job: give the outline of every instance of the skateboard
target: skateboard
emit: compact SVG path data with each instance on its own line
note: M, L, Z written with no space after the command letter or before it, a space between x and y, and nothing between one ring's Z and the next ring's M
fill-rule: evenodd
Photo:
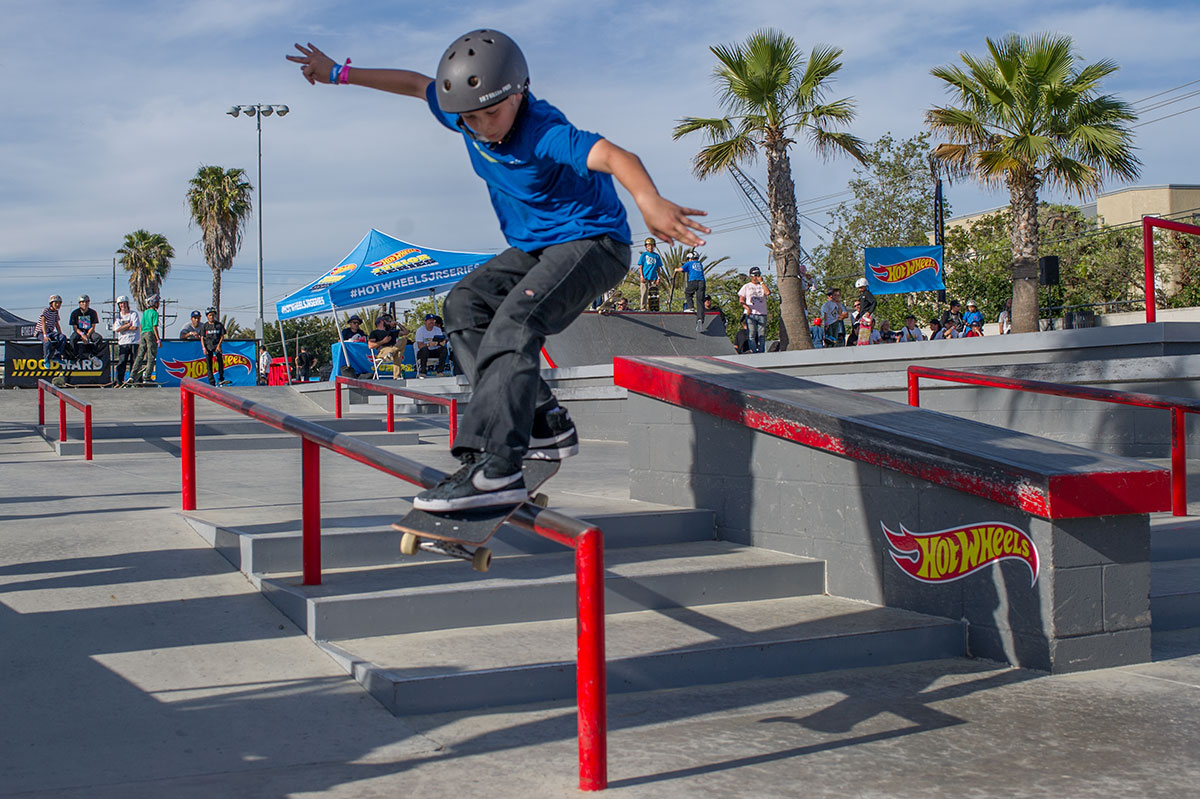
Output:
M484 545L491 537L524 503L483 508L437 513L414 509L391 526L404 534L401 540L401 552L405 555L413 555L422 550L471 561L473 570L485 573L490 568L492 557L490 549ZM531 497L526 501L545 508L548 500L544 494L534 492L560 469L561 461L539 460L524 460L523 465L526 487Z
M660 310L659 299L659 291L657 285L652 285L648 288L647 299L648 311L656 312Z

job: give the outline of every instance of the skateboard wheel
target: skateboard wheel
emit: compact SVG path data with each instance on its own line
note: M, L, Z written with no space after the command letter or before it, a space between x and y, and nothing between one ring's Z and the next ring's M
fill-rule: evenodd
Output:
M544 508L548 506L549 499L546 494L539 492L532 497L531 502L535 505Z
M419 549L419 538L414 534L406 532L402 536L400 548L403 555L410 556L416 554Z
M489 548L485 547L480 547L476 549L472 558L472 568L478 572L486 572L490 569L492 558L492 554Z

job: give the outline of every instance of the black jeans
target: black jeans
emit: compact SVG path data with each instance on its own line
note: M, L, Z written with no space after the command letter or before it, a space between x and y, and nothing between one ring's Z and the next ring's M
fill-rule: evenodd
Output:
M132 378L132 364L135 358L138 345L135 342L131 344L120 344L118 347L119 359L116 366L116 375L117 383L120 384L124 382L127 368L130 368L130 375Z
M551 246L531 254L511 247L460 281L448 295L444 309L448 338L473 389L472 399L460 421L453 452L484 451L515 461L526 452L535 413L557 404L540 373L540 352L546 336L561 332L583 312L593 300L617 284L628 273L631 247L605 235Z
M215 359L218 374L218 378L222 383L224 379L223 355L220 350L208 349L205 354L205 358L208 372L208 380L211 384L215 384L213 373L214 361Z
M417 359L421 372L426 372L428 369L428 362L430 358L437 357L437 365L436 370L439 374L444 371L447 358L447 351L445 347L438 347L429 346L419 349Z
M698 320L703 321L705 312L704 305L706 294L706 280L691 280L687 282L684 295L685 306L689 305L696 315Z

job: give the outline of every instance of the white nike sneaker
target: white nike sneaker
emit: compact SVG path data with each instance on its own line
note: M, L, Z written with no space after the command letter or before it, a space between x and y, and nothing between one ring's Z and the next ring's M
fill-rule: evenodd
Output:
M464 466L437 485L418 494L413 501L413 508L430 512L443 512L519 504L529 498L520 464L515 466L499 456L487 453L468 453L461 458Z

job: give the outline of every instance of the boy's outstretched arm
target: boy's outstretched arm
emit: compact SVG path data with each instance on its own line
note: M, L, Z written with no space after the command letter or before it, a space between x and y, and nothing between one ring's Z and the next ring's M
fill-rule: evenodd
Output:
M396 69L365 69L352 65L347 76L349 84L362 86L388 92L424 99L426 89L433 79L428 76L413 71ZM330 73L335 64L334 60L310 43L305 46L298 44L294 45L301 55L289 55L285 58L294 63L300 64L303 76L312 84L329 82Z
M702 246L706 243L692 232L711 233L710 229L689 218L694 215L706 215L704 211L680 206L662 197L659 193L641 161L636 155L617 146L605 139L599 139L589 152L586 166L591 170L611 174L627 189L634 198L650 233L657 238L673 245L676 240L689 246Z

